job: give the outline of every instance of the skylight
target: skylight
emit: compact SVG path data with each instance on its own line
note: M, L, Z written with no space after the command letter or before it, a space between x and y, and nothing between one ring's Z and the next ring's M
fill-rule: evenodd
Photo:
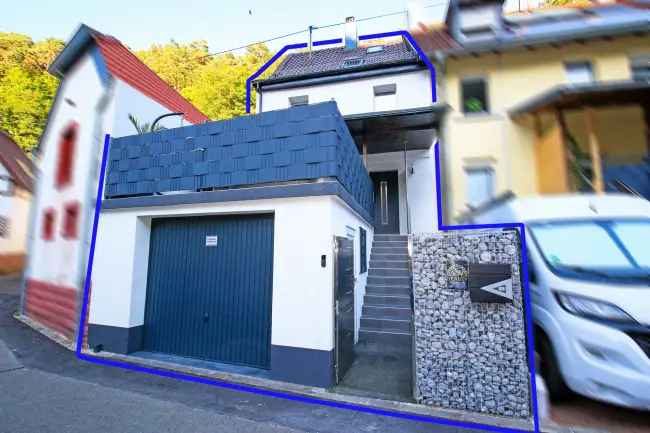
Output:
M358 66L362 64L363 63L363 59L359 58L353 58L343 61L343 67L347 68L352 67Z
M383 45L379 45L377 46L372 46L367 48L366 53L369 54L376 53L384 51L384 47Z

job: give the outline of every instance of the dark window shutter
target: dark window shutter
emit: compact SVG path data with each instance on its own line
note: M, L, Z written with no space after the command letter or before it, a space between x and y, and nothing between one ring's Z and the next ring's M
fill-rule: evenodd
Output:
M55 185L57 188L61 188L71 183L72 179L73 166L76 142L78 133L78 124L75 122L71 122L63 132L59 143L57 167L56 170Z
M79 212L80 207L78 202L75 202L66 204L64 208L63 223L62 237L66 239L76 239L78 236Z
M45 210L43 217L42 234L42 238L47 241L53 240L54 236L55 211L55 210L50 208Z

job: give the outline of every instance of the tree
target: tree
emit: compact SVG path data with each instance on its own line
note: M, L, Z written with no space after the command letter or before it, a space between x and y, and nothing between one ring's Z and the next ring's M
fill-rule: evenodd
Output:
M170 43L162 45L158 44L152 45L149 49L137 51L135 54L164 80L179 92L191 84L191 79L194 72L197 68L209 62L207 41L202 40L196 41L183 45L172 40Z
M149 123L140 123L136 117L133 114L129 113L128 116L129 121L131 122L138 134L146 134L146 133L159 131L166 128L160 125L156 125L152 129L152 125Z
M29 152L36 146L42 133L58 82L58 80L47 72L47 67L63 46L63 42L55 39L48 39L35 43L27 36L14 33L0 33L0 128L6 130L20 146L24 150Z

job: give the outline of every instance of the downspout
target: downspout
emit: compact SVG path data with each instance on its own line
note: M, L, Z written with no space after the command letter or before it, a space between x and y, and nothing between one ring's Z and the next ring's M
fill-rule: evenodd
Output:
M440 156L440 167L435 167L441 171L440 176L440 189L444 190L444 194L440 191L444 201L442 208L437 211L442 213L440 221L445 222L450 222L452 209L451 204L452 203L453 191L448 190L447 186L450 184L449 180L449 176L446 169L449 165L447 158L447 153L446 149L447 145L446 134L449 130L445 127L447 120L447 110L445 110L438 132L438 145ZM446 55L440 51L436 51L433 56L434 60L437 64L437 69L441 73L437 74L437 79L440 83L440 96L438 100L447 103L446 74Z

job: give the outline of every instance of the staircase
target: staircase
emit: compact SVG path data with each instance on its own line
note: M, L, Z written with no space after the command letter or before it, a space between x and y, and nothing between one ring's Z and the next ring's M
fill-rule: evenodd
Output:
M400 235L375 235L372 247L359 334L359 341L364 348L384 351L396 349L400 352L406 350L410 353L412 330L411 289L408 248L408 237Z

